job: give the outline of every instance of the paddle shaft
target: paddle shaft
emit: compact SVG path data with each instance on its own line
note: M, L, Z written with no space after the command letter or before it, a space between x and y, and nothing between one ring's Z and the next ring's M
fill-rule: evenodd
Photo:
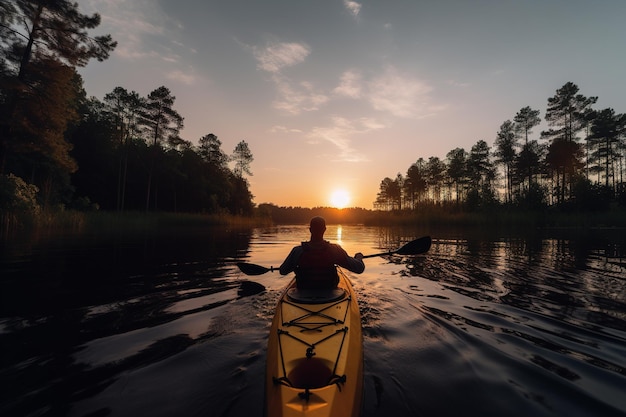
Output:
M392 255L396 254L396 251L389 251L391 252L386 252L373 254L365 255L362 257L363 259L368 258L377 257L381 256Z
M430 236L426 236L414 240L404 245L400 248L394 251L391 251L367 255L363 256L363 259L380 256L393 255L397 254L402 255L415 255L427 252L429 249L431 244L431 240ZM241 271L248 275L259 275L277 270L279 268L271 267L269 268L254 264L240 262L237 265Z

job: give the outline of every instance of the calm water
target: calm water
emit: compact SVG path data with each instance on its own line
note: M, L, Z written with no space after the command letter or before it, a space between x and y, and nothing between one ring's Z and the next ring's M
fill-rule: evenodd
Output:
M173 416L261 416L266 337L277 298L289 279L275 272L247 278L233 264L240 259L266 266L278 266L293 245L309 237L305 226L294 226L246 231L226 230L133 238L76 238L4 243L0 255L1 304L0 309L0 416ZM601 232L594 238L471 238L428 231L434 240L430 253L413 258L391 257L366 259L366 273L352 276L362 313L365 355L365 399L363 416L626 416L626 263L624 237L612 238ZM375 253L391 250L427 232L330 225L326 238L342 244L349 252Z

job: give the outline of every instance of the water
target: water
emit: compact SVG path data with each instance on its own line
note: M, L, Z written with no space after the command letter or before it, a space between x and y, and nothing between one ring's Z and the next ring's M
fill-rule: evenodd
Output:
M308 238L306 226L293 226L251 230L213 230L128 238L70 237L46 241L5 243L1 251L0 366L0 416L172 416L262 416L266 338L276 301L289 279L274 272L247 278L234 265L241 259L265 266L278 266L293 245ZM413 257L367 258L365 274L352 276L362 314L365 356L365 394L362 416L626 416L626 266L623 237L597 236L510 238L431 233L435 240L429 254ZM391 250L427 232L348 226L330 226L326 237L352 253L372 254Z

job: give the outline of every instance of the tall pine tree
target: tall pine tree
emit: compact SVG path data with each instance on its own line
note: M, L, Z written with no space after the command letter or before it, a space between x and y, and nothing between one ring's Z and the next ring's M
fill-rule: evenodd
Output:
M100 25L100 17L97 13L90 16L78 12L78 4L65 0L14 0L10 2L3 2L0 8L2 60L0 66L0 174L9 169L24 174L30 172L30 177L37 177L40 188L50 187L55 178L65 177L77 167L69 155L71 147L65 139L65 129L76 117L77 100L82 93L82 82L75 72L76 67L84 66L92 59L105 60L116 45L110 35L94 37L89 36L88 31ZM44 177L36 174L42 171L48 172Z
M546 111L545 119L552 128L541 133L542 138L550 140L550 144L547 159L548 164L556 171L557 185L557 197L559 202L565 202L566 190L571 189L572 178L583 166L581 161L582 150L578 142L578 133L585 128L589 121L588 114L592 105L596 103L598 97L586 97L579 93L579 88L574 83L569 82L557 90L555 95L548 99L548 106Z

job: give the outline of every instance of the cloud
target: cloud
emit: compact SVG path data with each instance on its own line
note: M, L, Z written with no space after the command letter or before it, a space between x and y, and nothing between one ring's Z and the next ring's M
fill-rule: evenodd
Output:
M339 86L336 87L333 91L335 94L355 99L360 98L362 89L361 84L361 76L360 72L354 70L350 70L344 72L341 77Z
M389 67L383 74L371 80L368 86L368 99L373 108L379 111L386 112L398 117L405 118L421 118L429 116L441 110L441 106L432 106L429 94L433 89L426 83L418 79L399 73L394 67Z
M179 70L174 70L166 74L166 78L173 81L179 82L186 85L193 85L196 81L196 77L190 73Z
M97 13L101 14L101 24L97 31L111 34L118 45L113 52L116 57L127 60L153 59L176 63L181 61L181 56L168 46L173 44L178 51L184 47L176 38L183 25L166 14L153 0L83 0L81 11L88 14Z
M334 161L351 162L363 162L369 159L352 147L352 138L357 135L384 128L384 125L368 118L360 118L352 120L343 117L336 116L332 118L330 126L315 127L308 136L311 144L330 143L339 151L328 151L329 159Z
M313 85L307 81L295 82L283 73L284 70L304 62L311 52L310 47L304 43L290 42L272 42L261 48L254 46L250 47L257 62L257 68L270 73L272 80L276 86L278 98L273 103L273 108L292 114L298 114L305 112L314 111L329 100L327 95L316 91Z
M280 125L276 125L269 129L270 134L271 133L289 133L287 134L295 133L299 134L302 133L302 129L291 128L284 126Z
M346 8L353 16L357 17L359 14L362 5L354 1L346 0L344 0L343 3Z
M365 131L369 131L383 129L387 126L386 125L372 118L363 117L359 119L359 123L362 125L365 130Z
M430 95L432 88L429 84L410 75L402 74L393 67L388 67L379 75L374 77L368 81L364 81L360 71L353 69L345 71L341 76L339 85L333 91L334 95L356 99L365 99L375 110L385 112L397 117L418 119L429 116L441 110L442 106L433 105Z
M459 87L463 88L471 86L471 84L470 83L458 81L458 80L451 79L447 81L448 85L455 87Z
M254 48L254 55L257 60L257 64L258 68L271 73L277 73L285 68L293 66L303 62L310 53L310 49L306 44L293 42L291 43L281 42L270 44L263 49Z
M312 84L307 82L294 83L289 79L276 74L273 79L277 87L279 97L273 102L274 108L285 111L291 114L299 114L303 112L308 112L317 110L329 100L328 96L322 93L316 92Z

